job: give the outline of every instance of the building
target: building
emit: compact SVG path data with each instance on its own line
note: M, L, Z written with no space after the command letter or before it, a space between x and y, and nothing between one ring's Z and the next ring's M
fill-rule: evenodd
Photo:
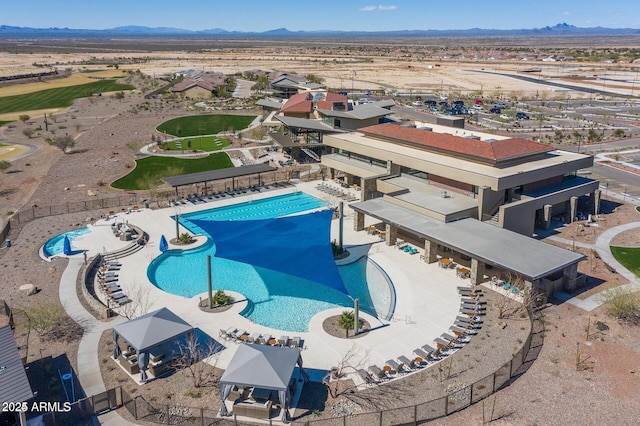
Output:
M33 392L15 341L12 329L7 316L0 315L0 403L3 408L0 412L0 424L4 424L5 421L12 425L14 413L10 412L6 410L7 404L16 404L30 401L33 396ZM20 420L20 425L26 425L26 412L19 412Z
M202 99L211 98L217 88L226 85L227 81L227 78L224 74L215 72L201 72L193 73L194 72L181 74L183 80L171 87L170 91L175 94L193 99Z
M576 171L593 165L593 158L587 155L557 150L550 146L519 138L489 138L449 128L450 134L394 124L381 124L363 128L356 132L326 135L323 140L325 151L320 162L330 169L332 176L342 174L348 184L358 183L362 189L361 203L350 204L356 213L355 230L363 230L365 215L376 217L386 224L386 244L394 245L400 231L425 244L425 261L433 262L440 246L463 254L471 260L472 282L480 283L486 266L497 266L518 274L528 280L532 288L542 288L560 280L565 288L577 286L577 264L584 256L554 247L530 238L536 228L549 228L556 215L573 221L577 219L579 197L587 201L588 213L598 213L600 193L598 181L579 176Z

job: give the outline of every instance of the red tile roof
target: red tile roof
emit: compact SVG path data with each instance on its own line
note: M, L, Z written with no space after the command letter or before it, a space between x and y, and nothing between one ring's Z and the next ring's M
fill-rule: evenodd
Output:
M293 95L289 98L285 104L281 109L282 112L287 113L312 113L313 107L310 97L311 96L308 92L304 92Z
M358 129L367 136L380 137L411 145L417 145L426 149L460 157L468 157L484 162L498 163L503 161L522 158L551 151L553 147L525 139L513 138L490 142L439 133L402 126L391 123L387 123Z

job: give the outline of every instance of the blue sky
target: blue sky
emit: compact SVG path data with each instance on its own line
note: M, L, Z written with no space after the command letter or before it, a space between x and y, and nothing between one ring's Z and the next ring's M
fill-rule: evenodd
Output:
M381 2L362 0L239 0L231 1L209 0L33 0L10 1L5 0L0 12L0 24L41 28L60 27L91 29L104 29L127 25L140 25L152 27L172 27L196 30L216 28L243 31L263 31L284 27L293 30L406 30L490 28L495 29L535 28L564 22L581 27L640 28L640 10L635 0L385 0Z

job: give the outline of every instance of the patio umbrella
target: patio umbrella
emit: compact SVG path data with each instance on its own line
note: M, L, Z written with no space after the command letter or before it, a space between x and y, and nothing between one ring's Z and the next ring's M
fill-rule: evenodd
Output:
M164 252L168 250L168 244L166 239L164 235L162 235L160 241L159 246L159 250L162 252Z
M72 253L70 240L68 236L66 235L64 236L63 245L63 253L66 255L68 255Z

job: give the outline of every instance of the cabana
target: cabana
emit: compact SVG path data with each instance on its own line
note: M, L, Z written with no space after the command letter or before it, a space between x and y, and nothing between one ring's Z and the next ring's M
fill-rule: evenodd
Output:
M162 308L158 310L113 327L113 359L118 360L122 356L118 342L120 336L136 353L137 367L130 359L126 359L124 365L132 365L128 372L133 373L139 369L141 373L141 382L146 381L147 377L146 372L150 357L167 364L170 360L162 354L150 356L154 348L160 347L163 343L174 340L183 335L193 333L194 328L167 308Z
M295 368L297 364L305 381L309 379L302 367L301 349L250 344L240 345L220 381L221 387L221 403L220 416L229 416L225 401L231 393L234 386L246 388L253 387L252 393L262 393L270 396L264 399L269 399L272 391L276 391L279 403L283 410L282 420L286 422L288 410L291 400L291 384L295 384L295 377L292 383Z

